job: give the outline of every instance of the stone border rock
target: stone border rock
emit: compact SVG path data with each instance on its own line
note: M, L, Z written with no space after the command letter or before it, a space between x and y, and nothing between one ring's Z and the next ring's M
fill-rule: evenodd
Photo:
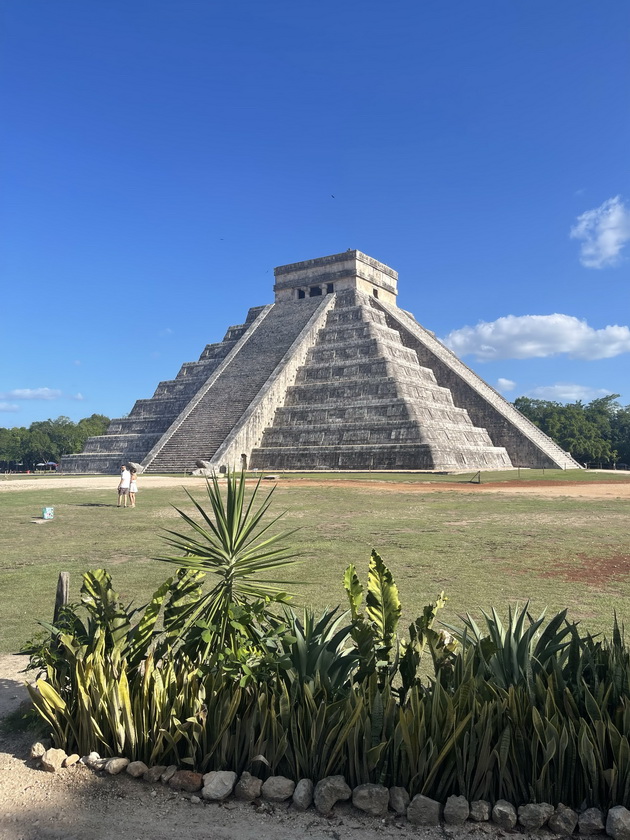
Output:
M55 773L78 762L103 775L115 775L125 772L132 777L154 784L168 785L173 790L190 793L190 803L223 802L232 796L239 800L257 803L260 810L269 810L273 804L286 803L301 812L313 806L320 815L328 816L339 801L351 800L354 807L371 816L382 818L390 811L416 826L461 825L467 821L492 823L498 827L510 831L518 826L528 832L536 832L546 827L556 835L571 836L576 830L581 835L605 834L616 840L630 840L630 810L620 805L612 807L606 815L598 808L587 808L579 813L561 803L555 807L548 803L530 803L516 807L505 800L499 800L493 804L484 800L469 801L463 796L449 796L444 804L418 793L412 799L404 788L368 783L359 785L352 790L342 775L326 777L315 784L309 779L292 780L282 776L272 776L263 781L245 770L240 777L233 771L211 771L205 774L163 765L148 766L142 761L131 761L122 757L101 757L96 751L80 758L75 754L69 756L44 740L32 744L30 755L45 771Z

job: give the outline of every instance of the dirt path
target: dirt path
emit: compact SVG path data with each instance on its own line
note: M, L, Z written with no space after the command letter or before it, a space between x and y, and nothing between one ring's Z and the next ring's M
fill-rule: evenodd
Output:
M452 482L438 481L394 481L378 478L376 473L374 479L350 481L345 478L316 478L280 477L275 483L281 487L337 487L345 485L354 490L371 490L378 488L378 492L433 493L453 492L464 493L496 493L554 497L561 496L588 498L630 498L630 475L627 480L611 478L602 470L600 479L588 481L528 480L476 484L454 477ZM103 490L115 490L117 476L58 476L47 478L32 477L18 478L10 476L0 480L0 492L18 492L37 489L72 488ZM203 487L204 478L189 476L162 476L142 475L142 489L173 487Z

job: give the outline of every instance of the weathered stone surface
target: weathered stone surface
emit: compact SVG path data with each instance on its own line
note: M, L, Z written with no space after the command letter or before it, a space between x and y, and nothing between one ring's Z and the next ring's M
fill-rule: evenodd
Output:
M33 743L30 749L30 757L34 759L41 759L45 752L52 747L50 739L45 739Z
M296 785L292 798L293 806L300 811L306 811L311 805L313 801L314 785L313 781L310 779L300 779Z
M129 759L120 757L115 757L108 759L104 767L105 771L111 775L116 775L125 770L129 763Z
M578 814L571 808L560 803L555 810L548 821L548 826L550 830L559 835L572 835L578 823Z
M170 778L168 782L169 787L175 790L185 791L193 793L199 791L203 786L203 774L189 770L177 770Z
M236 799L244 801L252 801L260 797L263 781L259 778L254 776L245 770L241 775L234 789L234 794Z
M292 797L295 787L294 781L282 776L271 776L262 784L262 795L264 799L277 802L282 802Z
M352 802L355 807L364 812L372 816L382 816L387 813L389 802L389 791L385 786L371 783L368 783L356 786L352 792Z
M144 775L145 780L151 783L155 783L159 781L162 774L167 768L165 765L155 765L150 768L147 771Z
M87 755L82 757L80 760L84 765L90 768L94 768L93 767L94 762L100 759L100 756L98 752L92 751Z
M243 454L250 467L267 471L290 468L401 469L502 469L518 464L534 467L578 468L578 464L449 351L437 338L396 305L397 273L357 250L276 268L275 304L251 309L244 324L231 326L221 342L207 346L197 361L184 364L175 379L159 382L152 399L139 399L128 416L111 421L107 434L89 439L82 454L63 456L63 471L113 473L123 462L141 465L149 472L189 472L198 463L210 464L195 471L202 474L221 466L241 467Z
M495 804L492 810L492 821L503 828L509 829L514 828L517 822L517 813L515 807L510 803L505 800L498 800Z
M434 825L438 825L440 821L441 804L435 800L417 793L412 799L407 809L407 819L411 824L425 826Z
M489 820L491 816L491 806L489 802L485 800L475 800L470 803L470 812L469 816L471 820L478 822L484 822Z
M198 804L201 802L201 798L199 796L193 795L190 798L191 805L192 804Z
M605 829L603 814L599 808L588 808L578 816L578 829L580 834L585 835L603 833Z
M63 768L68 768L74 766L80 760L80 756L76 753L74 753L68 756L67 756L63 763Z
M323 814L328 814L337 802L347 800L351 797L352 791L341 774L324 778L317 783L314 790L314 803L317 810Z
M62 768L63 763L67 756L63 749L51 748L44 752L44 753L41 757L41 767L48 772L57 772Z
M128 764L126 769L126 773L135 778L143 776L148 772L149 768L144 762L140 761L133 761Z
M623 806L618 805L611 808L608 813L606 821L606 833L615 840L630 840L630 811Z
M463 796L450 795L448 798L444 808L443 817L445 823L453 825L461 825L469 818L470 808L467 798Z
M91 764L91 768L98 771L104 771L107 763L110 759L109 757L104 757L93 760Z
M518 807L518 821L521 826L530 831L535 831L543 827L554 812L554 807L548 803L532 803L524 805Z
M231 795L237 781L237 774L232 771L211 771L203 776L203 781L202 798L209 801L222 801L226 799Z
M160 780L162 784L168 784L172 777L174 776L178 769L176 765L173 764L168 766L160 776Z
M400 815L406 815L408 806L410 801L410 795L404 787L394 786L389 789L389 804L391 809L396 813Z

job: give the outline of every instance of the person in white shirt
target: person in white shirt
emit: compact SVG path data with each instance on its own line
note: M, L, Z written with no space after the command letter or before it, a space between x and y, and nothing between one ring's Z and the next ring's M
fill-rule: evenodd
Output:
M117 506L120 507L122 501L122 506L127 507L127 500L129 493L131 478L131 474L127 466L123 464L121 467L121 475L118 487L118 502Z
M132 507L136 507L137 479L137 474L132 466L130 473L129 500Z

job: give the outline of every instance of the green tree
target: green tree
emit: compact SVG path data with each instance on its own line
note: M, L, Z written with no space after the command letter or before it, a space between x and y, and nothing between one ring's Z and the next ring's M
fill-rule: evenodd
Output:
M594 400L586 405L579 401L565 405L557 402L520 397L514 403L515 407L564 449L570 452L579 462L613 463L618 457L613 432L620 406L615 401L618 395L610 395Z

